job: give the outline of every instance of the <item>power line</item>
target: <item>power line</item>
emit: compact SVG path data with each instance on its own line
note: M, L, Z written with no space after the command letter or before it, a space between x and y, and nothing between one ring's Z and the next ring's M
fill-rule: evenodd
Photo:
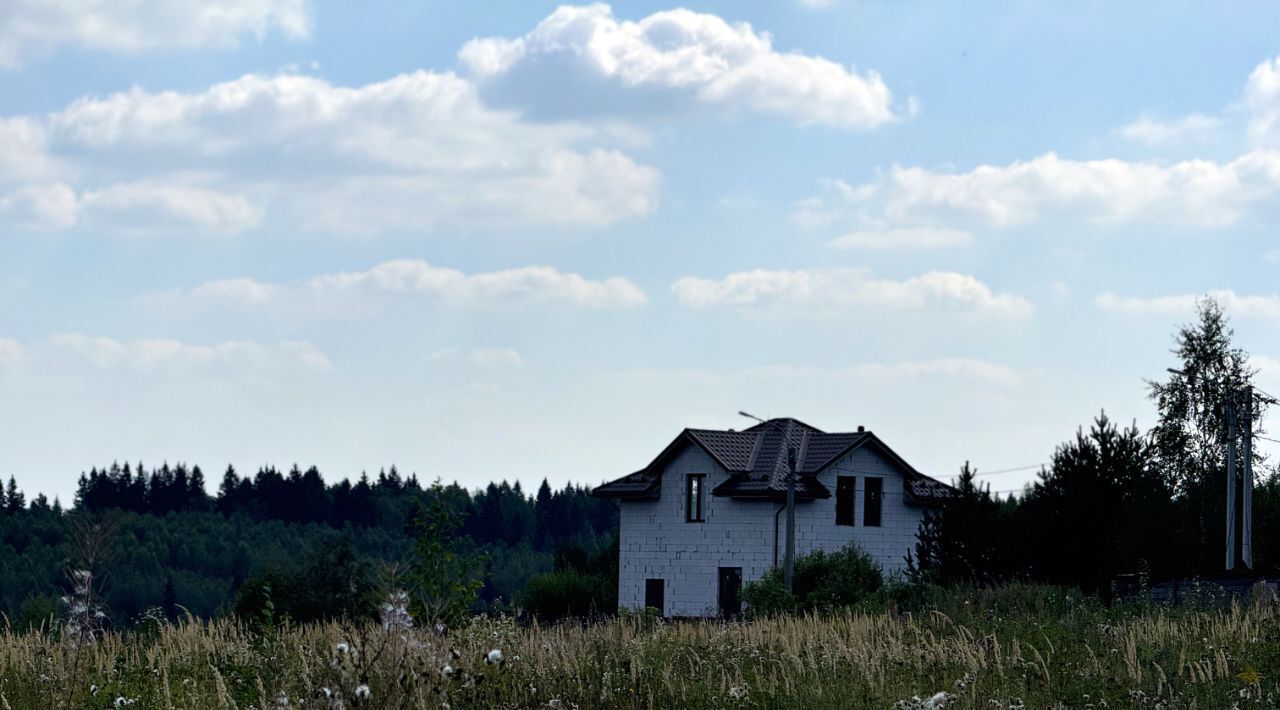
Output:
M1039 469L1049 464L1045 463L1040 463L1031 465L1010 468L991 471L981 471L974 474L977 477L987 476L1036 469Z

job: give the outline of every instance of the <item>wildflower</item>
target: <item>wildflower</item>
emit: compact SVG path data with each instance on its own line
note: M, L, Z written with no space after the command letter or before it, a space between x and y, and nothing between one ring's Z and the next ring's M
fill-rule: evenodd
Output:
M501 664L503 661L503 652L499 649L494 649L489 651L485 658L486 663L491 664Z
M923 710L934 710L944 708L953 697L948 693L944 691L935 694L923 702L922 707Z
M134 701L127 699L123 696L118 696L114 703L115 707L124 707L132 703Z
M277 706L284 707L289 707L290 703L288 696L282 693L277 697Z
M748 690L747 686L731 686L728 692L730 700L737 701L744 700L748 694Z
M452 677L455 671L452 666L448 664L446 664L441 671L442 676L447 677Z
M1242 682L1248 685L1256 685L1260 683L1261 677L1257 670L1252 667L1248 667L1242 672L1238 676Z
M331 699L333 694L331 689L327 687L321 687L319 692L327 699Z
M91 696L96 696L99 691L99 687L95 684L91 684L90 691Z
M350 652L350 645L346 642L340 642L336 647L336 651L340 654L344 655Z
M354 694L357 699L366 700L371 697L371 690L367 684L360 684L354 689Z
M409 596L404 590L393 590L388 595L387 599L379 609L380 620L385 630L406 630L413 627L413 618L409 611Z

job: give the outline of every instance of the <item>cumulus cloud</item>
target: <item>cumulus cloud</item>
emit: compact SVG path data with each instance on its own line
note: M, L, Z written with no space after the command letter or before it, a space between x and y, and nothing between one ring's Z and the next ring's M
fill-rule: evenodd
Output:
M0 118L0 179L43 180L53 179L61 171L47 151L47 132L42 122L34 118L26 117Z
M1166 122L1150 116L1144 116L1121 128L1119 132L1125 138L1151 146L1155 146L1192 141L1203 140L1208 137L1222 125L1222 119L1197 113Z
M1207 295L1215 299L1230 314L1243 317L1274 318L1280 317L1280 295L1242 295L1228 289L1210 291L1203 294L1183 294L1148 297L1122 296L1109 292L1098 295L1094 303L1103 310L1119 313L1142 315L1151 314L1185 316L1194 315L1197 300Z
M257 225L262 212L243 196L200 187L153 181L142 181L134 183L116 183L100 190L87 191L79 201L80 219L94 226L115 226L125 230L155 232L166 232L191 227L214 233L236 233Z
M1275 145L1280 142L1280 57L1261 62L1250 74L1243 93L1243 101L1249 115L1248 131L1252 139L1259 144Z
M0 367L16 365L24 358L26 351L24 347L17 341L13 339L0 337Z
M24 229L35 230L68 227L76 223L79 212L79 201L74 188L61 182L20 186L7 193L0 193L0 221Z
M270 31L279 31L291 39L309 36L311 25L306 0L140 0L128 2L102 2L91 0L8 0L0 16L0 67L18 65L28 58L41 55L62 46L128 52L162 49L183 49L207 47L234 47L244 35L252 35L260 39Z
M518 368L524 366L524 361L519 352L511 348L479 348L472 351L470 357L471 363L479 367L491 368L510 367Z
M847 129L868 129L895 120L891 91L875 71L861 72L820 57L775 50L771 36L744 23L732 24L715 15L680 9L655 13L638 21L617 20L608 5L561 6L522 38L478 38L467 43L458 54L462 66L481 84L487 99L543 116L598 114L681 108L692 103L773 115L803 124L818 124Z
M1150 145L1180 144L1188 141L1201 140L1229 130L1244 137L1256 147L1275 147L1280 144L1280 56L1262 61L1250 73L1239 97L1214 115L1195 113L1167 121L1145 116L1120 129L1120 135Z
M383 262L367 270L321 274L292 284L263 282L248 278L237 278L212 281L187 290L152 296L169 305L232 305L245 307L266 306L323 312L357 309L371 299L394 297L420 297L455 305L487 305L529 303L560 303L591 308L620 308L642 305L646 299L644 293L628 279L617 277L595 280L546 266L533 266L470 274L454 269L436 266L422 260L403 259Z
M660 174L611 147L609 135L581 125L527 124L511 113L486 108L471 83L453 74L420 71L357 87L336 86L318 78L298 75L246 76L194 92L151 92L138 88L104 97L85 97L44 118L12 118L0 125L0 147L15 145L24 153L20 160L0 157L0 208L16 212L21 205L40 204L21 190L62 191L54 207L27 210L49 226L95 225L127 231L238 233L274 217L308 230L344 233L429 230L440 225L603 225L648 214L657 204ZM19 171L42 165L43 183Z
M786 271L758 270L734 273L718 280L684 276L671 287L682 305L697 308L729 306L747 309L796 309L823 314L831 314L862 307L881 307L908 310L937 309L1012 318L1028 317L1035 308L1026 298L1011 294L998 294L972 276L949 272L932 272L900 281L873 277L867 269L829 269Z
M814 215L841 215L848 219L873 219L903 226L972 221L990 227L1013 227L1045 219L1082 219L1096 223L1150 222L1192 227L1223 227L1237 222L1250 210L1272 202L1280 191L1280 152L1256 150L1228 162L1192 160L1177 162L1063 159L1053 153L1005 165L982 165L961 173L895 165L872 183L835 190L828 186L823 194L797 205L795 219L815 221Z
M124 342L108 337L73 333L56 335L49 339L50 354L68 356L102 370L124 369L143 374L220 370L226 370L249 375L286 371L323 372L332 369L333 365L323 353L311 344L299 341L287 341L272 345L243 341L230 341L214 345L192 345L169 339L149 339Z
M937 227L903 227L899 228L864 230L854 231L839 237L829 243L833 247L841 249L880 250L925 250L962 247L970 245L974 240L971 234L961 230Z
M625 379L653 379L667 386L673 379L705 385L751 382L775 385L785 383L805 391L814 391L844 383L901 385L908 382L928 380L991 385L1007 388L1017 387L1026 381L1027 375L1018 369L987 360L975 358L936 358L938 359L864 363L841 367L824 367L797 365L775 365L740 368L732 370L687 368L676 370L656 370L648 369L624 371L613 376Z
M938 358L933 360L862 364L844 368L824 368L789 366L776 366L745 369L741 374L769 378L846 378L875 381L896 380L912 380L935 377L986 382L1006 386L1014 386L1024 381L1024 375L1016 369L986 360L973 358Z

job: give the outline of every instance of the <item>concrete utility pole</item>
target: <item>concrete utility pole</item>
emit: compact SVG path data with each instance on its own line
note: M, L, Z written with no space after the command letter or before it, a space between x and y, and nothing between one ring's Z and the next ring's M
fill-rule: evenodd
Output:
M1227 450L1227 467L1226 531L1225 570L1232 571L1236 565L1235 553L1236 539L1236 469L1237 465L1236 456L1236 410L1235 391L1229 391L1226 402Z
M1241 561L1246 568L1253 569L1253 564L1251 544L1252 536L1252 493L1253 481L1252 458L1252 412L1254 397L1252 386L1246 386L1243 390L1244 398L1243 428L1245 435L1242 440L1244 473L1243 478L1242 500Z
M743 411L739 411L740 415L769 426L780 433L782 444L787 449L788 470L786 494L787 526L787 532L784 559L784 582L786 591L790 594L793 590L795 543L795 512L796 454L788 438L786 430L774 422L765 420Z

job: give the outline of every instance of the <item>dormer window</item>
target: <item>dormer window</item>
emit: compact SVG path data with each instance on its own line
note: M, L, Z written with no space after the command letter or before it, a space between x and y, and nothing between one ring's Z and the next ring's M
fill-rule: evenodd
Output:
M704 522L705 505L704 492L705 474L688 474L686 478L686 522Z
M869 527L881 527L881 519L883 488L883 479L868 477L865 481L866 486L865 493L864 518L863 525Z
M856 477L852 476L837 476L836 505L836 515L835 524L842 526L853 526L855 522L854 503L855 499Z

